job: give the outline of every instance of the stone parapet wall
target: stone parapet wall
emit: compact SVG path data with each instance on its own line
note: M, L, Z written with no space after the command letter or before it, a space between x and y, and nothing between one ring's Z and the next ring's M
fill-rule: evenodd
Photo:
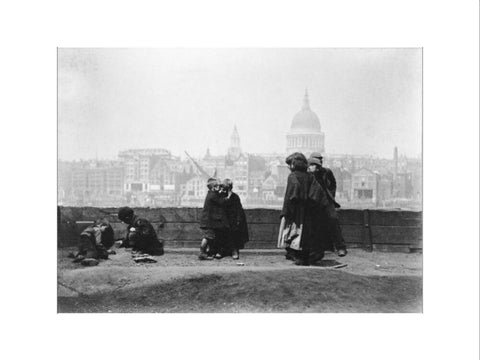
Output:
M384 210L374 210L338 209L343 234L348 248L363 248L369 250L410 252L421 251L423 246L422 231L422 212L418 211ZM160 238L164 239L166 248L198 248L202 234L198 225L202 208L134 208L135 213L139 216L147 219L151 222ZM81 231L96 219L104 218L110 222L115 232L115 239L123 238L126 226L120 222L117 217L118 208L80 207L58 207L58 247L74 246ZM245 209L246 213L250 236L250 241L245 247L252 249L272 249L276 248L280 219L279 221L280 210L266 209Z

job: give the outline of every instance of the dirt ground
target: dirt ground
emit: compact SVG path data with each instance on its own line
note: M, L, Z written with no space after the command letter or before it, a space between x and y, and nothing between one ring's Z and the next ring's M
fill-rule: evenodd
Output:
M116 249L117 253L93 268L73 263L67 256L69 249L63 249L58 252L57 282L58 286L58 312L281 312L422 312L422 254L368 252L358 249L351 249L346 257L340 258L329 252L318 266L300 267L285 259L282 251L244 250L239 260L228 258L210 261L198 261L196 249L167 249L164 256L154 257L158 263L135 263L127 249Z

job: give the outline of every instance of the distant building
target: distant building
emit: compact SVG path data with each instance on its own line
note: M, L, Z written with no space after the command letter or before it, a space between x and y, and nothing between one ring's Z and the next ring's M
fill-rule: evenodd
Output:
M230 145L227 151L227 157L232 160L235 161L241 156L242 152L240 142L240 138L236 125L235 125L232 133L230 139L231 140Z
M286 136L287 144L286 150L288 154L295 152L301 152L307 156L309 156L313 151L324 153L325 149L325 138L324 134L321 130L321 126L318 116L310 108L309 100L307 91L306 89L302 109L293 118L290 129Z
M125 172L125 179L124 190L127 192L138 193L152 191L158 191L163 170L158 167L165 164L164 160L170 160L173 158L170 152L164 149L129 149L131 150L120 151L119 158L123 161Z
M59 202L68 205L83 205L98 206L115 205L121 203L124 195L123 187L124 177L124 172L122 164L117 161L102 161L92 160L90 161L83 161L65 162L59 161L58 166L58 180Z
M224 173L223 178L229 178L232 180L234 187L234 191L238 194L242 201L246 201L249 189L248 174L248 157L244 154L240 154L234 161L227 156L225 163Z
M397 173L393 183L393 197L401 199L408 199L413 198L412 174L409 172L403 172L401 173Z
M133 149L119 152L119 157L123 163L125 171L125 177L124 188L127 203L143 206L178 206L180 203L180 198L183 185L194 175L191 171L191 165L187 163L182 163L179 157L172 156L168 150L162 149Z
M202 207L208 190L207 185L207 180L204 176L198 175L188 180L184 186L184 190L182 191L181 204L183 206Z
M276 194L276 190L278 186L278 176L276 175L270 175L263 181L262 186L262 200L267 201L269 201L278 200L278 196Z
M363 168L352 174L352 187L351 194L352 202L363 203L368 203L375 204L377 200L378 189L379 175L376 173L368 169Z
M414 200L421 201L422 199L423 188L422 173L423 169L422 168L422 163L421 159L408 159L407 169L412 175L411 183L412 189L412 196Z
M223 177L224 175L225 162L226 160L224 155L211 155L211 154L208 148L204 157L200 159L198 159L198 163L206 174L210 177L212 176Z
M277 179L278 186L285 187L286 187L288 177L290 173L290 170L284 161L278 160L276 160L269 163L269 169L273 175L277 176L278 181Z
M199 169L203 174L207 174L210 176L215 176L221 179L228 178L232 180L234 188L234 192L238 194L242 201L245 202L248 196L249 190L249 183L248 179L249 173L249 159L248 155L242 152L240 141L240 136L235 125L231 137L231 142L226 156L212 156L208 148L205 156L197 162L201 169Z
M345 169L352 173L363 168L374 170L381 166L381 159L368 155L357 155L335 154L325 154L324 157L324 165L331 168L336 167L344 168Z
M387 202L388 201L392 199L393 195L393 174L389 173L383 173L385 174L381 174L379 179L378 188L377 201L379 205L384 207Z
M249 183L249 187L248 200L252 200L255 201L259 199L261 199L261 193L263 181L265 180L265 170L255 170L249 172L249 177L248 179Z
M336 191L336 199L341 202L345 202L350 200L351 196L351 192L352 176L350 172L347 169L338 167L332 167L331 169L334 175L336 182L337 186Z

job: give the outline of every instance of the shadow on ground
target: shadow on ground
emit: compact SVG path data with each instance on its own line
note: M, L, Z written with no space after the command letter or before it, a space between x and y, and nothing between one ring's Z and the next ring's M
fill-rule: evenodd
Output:
M337 267L342 265L343 264L335 260L327 260L323 259L325 260L321 260L317 262L316 262L314 266L321 267Z
M209 274L137 288L71 297L58 297L58 312L218 312L422 312L422 281L419 277L405 276L390 277L382 276L359 276L337 271L323 271L314 269L301 270L249 271L240 273Z
M350 251L346 258L339 258L334 254L328 254L317 266L299 267L284 259L283 253L242 253L240 267L237 261L227 258L217 261L198 261L196 252L173 252L157 258L157 264L135 264L128 251L121 249L110 260L102 261L99 266L87 268L72 263L63 252L59 252L57 277L58 285L58 313L69 313L178 312L230 312L346 312L371 313L422 312L422 257L418 254L400 254L370 253L359 250Z

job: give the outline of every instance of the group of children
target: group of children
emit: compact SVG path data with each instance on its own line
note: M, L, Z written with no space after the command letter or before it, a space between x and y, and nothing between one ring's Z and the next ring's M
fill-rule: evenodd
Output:
M117 246L121 247L130 248L135 261L142 259L147 260L155 261L150 255L164 255L163 242L157 236L156 232L151 223L147 220L139 217L135 215L133 209L126 207L119 208L118 218L127 225L124 239L117 242ZM115 243L114 235L114 231L111 225L105 219L100 219L95 221L93 225L87 227L81 234L78 249L76 253L70 253L69 257L74 258L73 262L78 262L86 266L90 266L97 265L101 259L108 259L108 256L116 253L112 248Z
M248 241L248 232L245 214L239 196L232 191L233 185L231 179L226 179L222 182L214 178L210 178L207 183L208 191L199 224L204 234L201 242L199 260L208 260L219 259L226 256L230 256L234 259L239 259L239 250L244 248L244 244ZM138 258L144 259L151 255L158 256L164 254L163 242L158 238L155 230L151 223L146 219L138 217L130 207L121 207L118 212L118 218L127 225L126 232L123 240L117 242L119 247L131 248L133 254L138 255ZM100 259L108 259L109 255L116 254L111 248L115 244L113 227L106 221L101 219L85 229L81 234L77 253L68 254L74 261L86 266L98 265Z
M323 258L325 251L336 251L339 256L345 256L347 253L336 209L339 205L335 200L336 183L333 174L328 168L324 168L322 155L314 152L308 160L303 154L296 152L287 157L286 162L290 169L281 216L281 224L278 242L278 247L287 249L286 258L294 261L298 265L312 265ZM229 179L221 180L211 177L207 182L208 190L201 215L200 226L203 233L201 241L199 259L204 260L219 259L228 256L239 260L239 252L249 240L246 216L238 195L233 192L233 182ZM119 246L133 249L131 254L150 255L164 255L163 242L159 240L154 228L148 220L136 216L130 207L121 207L118 213L118 218L127 225L126 234ZM98 221L93 225L84 230L80 236L80 245L77 254L71 254L75 259L85 265L97 265L99 259L105 259L114 252L108 249L114 244L113 229L106 221Z
M209 178L207 184L208 189L200 221L200 226L203 232L203 237L201 241L199 260L211 260L215 258L219 259L225 256L231 256L234 260L239 259L239 250L244 248L244 244L249 241L246 217L239 196L232 191L233 185L231 179L226 179L222 182L215 178Z

